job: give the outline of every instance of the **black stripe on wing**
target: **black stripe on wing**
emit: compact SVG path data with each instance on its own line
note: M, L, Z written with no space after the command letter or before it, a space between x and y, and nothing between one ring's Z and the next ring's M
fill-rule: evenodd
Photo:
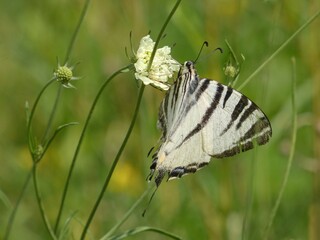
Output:
M227 132L235 122L238 118L239 116L247 105L248 105L249 101L247 97L243 95L242 95L236 106L235 106L233 111L231 115L231 118L227 126L222 132L220 135L221 136Z
M224 88L224 87L222 84L218 83L217 85L217 89L214 97L213 100L210 105L206 110L203 116L202 117L201 122L196 125L187 135L183 140L176 148L178 148L186 141L197 133L206 126L206 125L208 121L212 115L214 111L217 107L220 101ZM209 84L210 80L206 79L205 78L203 85L205 85ZM201 86L199 91L203 91L204 92L206 88L205 89L201 89Z
M182 82L183 79L181 79L185 76L181 75L179 76L178 77L176 81L175 81L173 90L172 94L171 103L171 109L173 109L175 105L177 100L180 93L180 86ZM171 92L170 93L171 95Z
M176 178L180 178L184 175L191 173L194 173L205 166L208 165L208 162L196 162L189 164L186 166L181 166L177 167L170 171L168 176L168 180Z
M200 89L196 92L196 96L195 97L197 102L199 99L205 91L206 91L210 84L210 80L206 79L204 80L203 78L203 82L202 85L198 88Z
M223 103L223 108L225 108L226 103L232 94L233 90L231 87L228 87L228 89L224 98Z
M186 166L180 166L175 168L170 171L171 170L166 170L160 169L159 168L158 173L155 178L155 181L157 188L161 183L166 174L167 172L168 174L168 180L170 180L176 178L180 178L185 175L190 173L194 173L209 164L207 163L209 162L195 162L190 164L189 164ZM151 169L151 173L149 174L148 178L149 182L152 178L155 170L155 164L153 164Z
M173 112L177 111L177 102L179 97L182 98L186 97L184 96L186 92L185 87L186 89L186 82L188 81L188 77L190 77L190 74L181 74L181 69L176 80L167 93L165 97L160 106L160 108L158 116L159 121L161 130L163 130L163 136L166 136L168 128L168 121L173 121L167 116L172 116ZM182 103L183 101L179 102Z
M243 142L248 142L248 140L252 142L251 139L255 139L256 142L260 145L264 144L268 141L272 134L269 121L266 117L263 117L258 120L258 121L254 123L251 127L244 135L241 139L240 141ZM265 134L264 131L265 129L268 129ZM261 135L258 134L261 133Z
M188 173L194 173L200 168L208 164L207 161L196 159L191 164L184 163L182 159L172 159L166 164L158 166L159 162L167 161L167 156L171 155L167 150L165 144L175 142L175 149L177 149L205 127L210 119L213 115L217 107L221 107L229 112L229 118L220 136L227 131L233 126L235 126L235 136L228 143L228 149L225 148L210 156L218 158L228 157L253 148L255 144L262 145L269 141L272 134L272 130L268 119L254 103L244 96L239 94L230 87L225 86L219 83L215 83L216 89L209 89L211 80L205 79L200 80L192 62L185 62L184 66L181 68L175 83L170 89L161 105L161 113L159 115L159 123L163 130L164 140L153 155L148 178L150 181L156 173L155 182L158 187L166 174L168 174L168 179L179 178ZM194 127L183 129L179 128L183 120L187 118L204 93L208 94L210 97L205 100L210 102L201 107L201 109L205 108L198 117L198 122L194 123ZM177 143L169 137L174 135L177 129L182 130L184 137L181 143ZM161 155L159 158L159 151L161 151ZM222 118L220 122L225 122ZM247 124L245 128L241 126ZM179 156L174 156L174 158L179 158ZM170 152L173 147L170 146ZM255 117L251 118L252 114Z
M268 119L264 116L257 120L245 134L240 138L239 142L235 143L234 143L233 147L222 152L221 153L213 154L212 157L219 158L229 157L239 153L242 152L252 149L254 146L254 144L262 145L268 142L272 135L272 131L270 123Z
M254 104L254 103L250 101L251 104L245 111L242 115L239 121L236 126L236 129L239 129L244 121L256 110L259 108Z

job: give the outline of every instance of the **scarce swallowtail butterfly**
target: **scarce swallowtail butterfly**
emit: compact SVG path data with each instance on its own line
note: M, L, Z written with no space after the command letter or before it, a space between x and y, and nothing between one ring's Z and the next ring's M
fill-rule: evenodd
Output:
M196 71L192 61L186 61L179 71L177 79L166 94L164 99L161 104L158 119L158 127L162 130L162 135L159 146L153 155L148 178L150 181L155 175L155 182L158 188L166 174L168 174L168 180L181 177L186 174L195 172L208 164L211 158L220 158L229 157L253 148L256 144L261 145L266 144L271 137L272 133L271 125L267 117L258 106L241 93L229 87L215 81L206 78L200 79Z

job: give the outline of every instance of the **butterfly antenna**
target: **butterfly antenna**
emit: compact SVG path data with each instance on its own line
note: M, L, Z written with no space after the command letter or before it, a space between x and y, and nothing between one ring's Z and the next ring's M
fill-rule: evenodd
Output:
M158 188L157 186L156 188L152 194L149 200L147 205L142 214L142 217L144 217L148 208L149 208L151 202Z
M219 50L222 55L223 51L222 48L218 47L212 51L212 53L218 50Z
M208 47L208 42L206 41L204 41L196 58L193 62L196 63L200 56L204 47L204 46Z

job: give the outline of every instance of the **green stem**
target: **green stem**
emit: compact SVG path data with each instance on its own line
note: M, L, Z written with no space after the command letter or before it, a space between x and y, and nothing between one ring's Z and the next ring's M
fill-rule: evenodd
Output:
M33 176L34 187L37 199L38 205L40 209L41 216L48 232L53 240L57 239L53 230L45 213L45 211L44 207L42 203L41 196L38 185L37 174L37 163L35 162L34 161L32 170Z
M115 158L104 182L104 184L99 195L97 200L91 212L83 230L82 234L80 239L84 239L86 235L88 229L94 216L99 205L102 199L110 181L112 175L116 166L125 147L133 129L138 113L142 97L144 91L145 85L142 85L140 89L140 90L134 113L133 117L131 121L130 125L123 142Z
M17 201L9 218L8 223L6 227L6 228L3 240L5 240L9 239L9 237L13 223L18 207L19 206L22 199L24 195L31 178L32 174L32 169L27 176L27 177L24 183L21 191Z
M60 97L63 86L60 84L58 89L55 101L50 115L46 129L41 142L44 146L47 140L52 124L54 117L54 116L56 112Z
M151 187L149 187L140 197L132 206L122 218L113 228L109 230L107 234L103 236L100 240L107 239L124 223L133 212L136 208L149 193L153 188Z
M35 144L35 139L32 133L31 127L34 114L40 99L45 90L54 82L57 80L53 79L47 83L42 89L38 95L32 108L30 114L27 119L27 134L29 150L31 155L33 159L34 165L32 170L27 177L17 201L15 206L9 218L8 223L4 237L4 239L8 239L10 234L10 233L14 220L18 207L23 197L32 175L31 173L35 171L36 165L34 157L34 152L36 147ZM65 59L65 63L67 62L71 53L76 37L78 33L88 7L90 0L87 0L84 7L77 26L75 30L69 45L66 55ZM56 111L59 98L60 98L61 87L60 85L57 95L53 108L51 112L48 124L43 138L42 142L43 144L47 137L48 136L49 130L52 124L53 117ZM48 223L47 218L45 223L48 229ZM38 189L36 189L37 195L39 197ZM39 206L41 208L41 212L43 212L43 207ZM50 235L53 236L51 232L49 228ZM42 154L43 157L45 151ZM40 159L36 159L37 162ZM37 184L35 181L35 187ZM33 179L36 181L36 178Z
M251 160L250 167L250 179L248 183L248 188L247 201L246 206L245 213L242 226L242 240L248 239L248 232L250 229L250 221L252 216L252 212L254 197L254 190L255 184L254 186L255 172L256 160L255 158L257 151L255 147L254 151L253 156Z
M32 122L34 115L36 109L38 105L40 99L45 90L53 83L55 82L55 79L53 79L46 83L46 84L41 90L37 97L29 115L27 119L27 134L29 150L32 157L33 158L34 157L35 143L34 137L33 137L31 129ZM8 239L11 231L15 216L21 201L25 193L25 191L30 181L32 174L32 170L31 170L27 177L27 178L22 188L22 190L19 196L15 206L9 218L4 237L4 239ZM34 158L33 161L34 163Z
M231 54L233 60L236 64L236 68L237 72L236 76L233 78L232 79L230 83L227 84L230 85L232 87L237 83L239 79L239 75L241 71L241 65L233 49L227 40L226 38L225 41L225 42Z
M36 196L41 215L47 230L49 233L52 239L56 239L55 235L51 227L45 212L42 202L37 182L37 178L36 174L37 164L42 157L43 157L45 151L42 152L40 158L39 156L34 154L37 147L36 145L35 147L35 141L34 137L31 132L31 127L33 118L35 111L36 108L42 95L49 85L50 85L57 80L53 79L47 83L40 92L31 111L28 121L27 129L29 148L29 150L33 160L33 166L32 170L33 174L33 179ZM60 87L57 94L57 95L53 108L51 112L48 124L46 128L43 140L45 141L46 136L52 124L52 121L56 111L59 98L60 98L61 86ZM40 143L43 145L44 143L45 142ZM29 182L28 180L27 183Z
M29 118L27 122L27 133L29 148L29 150L32 156L33 156L34 152L34 140L33 136L31 132L31 125L35 111L36 108L42 95L47 88L53 83L57 80L53 79L52 79L44 86L38 95L32 108L30 114Z
M57 128L52 135L46 142L43 146L43 152L41 156L40 155L40 159L42 158L45 152L46 152L50 145L53 141L59 132L63 130L65 128L69 126L79 124L76 122L70 122L72 123L65 124Z
M295 90L296 82L295 63L295 59L293 59L293 69L292 98L292 112L293 117L292 128L292 135L290 152L288 161L282 185L279 192L278 197L274 206L271 213L268 224L267 224L264 236L264 239L268 239L268 236L275 217L281 201L282 199L283 194L286 187L290 172L294 155L295 151L296 140L297 124L297 115L295 99L295 94L296 88Z
M85 4L82 10L78 23L74 32L71 39L67 52L65 58L64 63L65 65L68 61L72 51L74 44L76 38L80 29L81 25L83 21L88 8L88 6L90 2L90 0L86 0Z
M303 30L310 24L320 15L320 11L319 11L314 15L304 24L295 32L276 50L273 54L269 57L252 73L237 89L239 91L249 83L265 66L277 55L281 52L283 48L284 48Z
M103 91L110 81L119 74L123 72L124 70L129 69L133 65L129 65L124 67L117 71L113 74L103 83L98 92L96 96L90 109L80 137L74 154L68 174L67 178L62 195L61 201L58 213L54 230L57 232L61 218L65 202L65 201L69 186L74 167L79 153L83 139L87 129L89 122L91 118L96 105Z
M177 9L179 5L182 0L177 0L177 1L169 15L161 29L156 40L155 45L152 52L149 63L147 70L148 68L148 72L149 71L152 65L153 60L158 46L165 30L169 22Z
M64 189L60 206L57 217L56 222L54 229L55 233L57 233L58 228L62 213L66 195L67 193L68 188L70 179L73 171L74 165L76 161L77 156L82 140L86 128L85 124L85 127L80 138L76 151L75 156L72 161L72 162ZM73 33L67 52L65 57L64 64L67 64L68 61L74 46L74 43L78 34L83 21L89 6L90 0L86 0L83 8L78 22L75 30ZM86 124L89 121L90 116L88 116Z
M134 114L134 115L127 133L123 142L118 152L106 178L104 184L96 202L90 214L83 231L80 239L84 239L86 235L88 229L99 205L108 186L110 180L114 170L122 153L131 134L132 129L133 129L138 112L140 105L141 100L144 89L144 85L142 85L139 95L138 100ZM177 1L169 15L166 20L159 33L152 52L147 70L148 71L150 70L155 54L161 38L170 20L174 14L178 7L181 1L182 0L177 0Z

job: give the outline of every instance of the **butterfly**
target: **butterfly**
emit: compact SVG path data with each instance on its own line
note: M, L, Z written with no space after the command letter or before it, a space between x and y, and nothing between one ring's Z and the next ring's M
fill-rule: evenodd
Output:
M168 180L180 178L186 174L195 172L208 164L211 158L220 158L229 157L244 151L251 149L256 145L262 145L268 142L272 135L272 130L271 125L267 117L259 107L245 96L239 92L230 87L209 79L205 78L200 79L198 74L192 61L186 61L180 69L176 80L167 93L160 106L158 120L158 126L162 132L160 143L152 157L152 163L150 167L149 182L154 177L157 188L161 183L164 177L168 174Z

